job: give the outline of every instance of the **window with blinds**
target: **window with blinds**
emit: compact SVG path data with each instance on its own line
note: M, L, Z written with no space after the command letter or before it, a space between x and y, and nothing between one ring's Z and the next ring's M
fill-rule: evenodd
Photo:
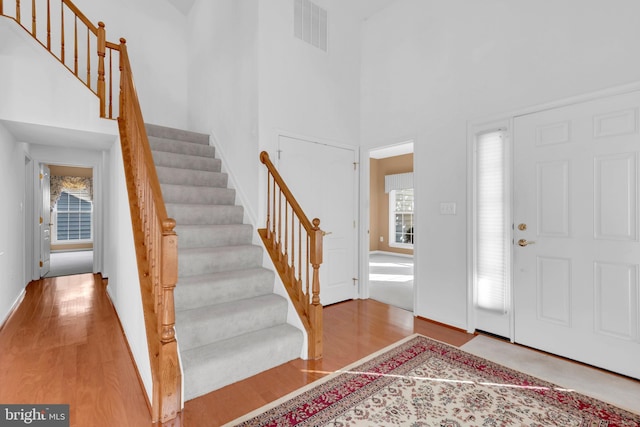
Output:
M501 314L507 313L509 308L508 291L510 280L510 223L508 219L509 200L506 179L506 152L505 139L502 131L493 131L477 135L475 159L475 198L474 202L475 216L475 271L476 307Z
M55 207L54 213L55 241L60 243L65 242L88 241L92 241L92 202L85 199L82 194L74 194L73 192L63 191Z

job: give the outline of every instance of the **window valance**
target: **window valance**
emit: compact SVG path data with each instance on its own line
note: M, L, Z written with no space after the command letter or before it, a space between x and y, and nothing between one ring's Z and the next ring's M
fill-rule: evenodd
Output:
M67 191L72 193L77 197L91 202L93 198L93 192L92 177L60 176L51 176L50 181L50 193L51 209L53 209L58 201L63 191Z
M414 181L413 177L414 173L412 172L398 174L388 175L385 176L385 193L389 193L390 191L397 190L409 189L414 188Z

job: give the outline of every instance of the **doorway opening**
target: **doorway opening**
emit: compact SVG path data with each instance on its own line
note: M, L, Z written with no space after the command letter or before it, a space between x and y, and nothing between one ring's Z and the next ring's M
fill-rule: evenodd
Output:
M414 312L414 266L413 261L415 234L414 220L413 141L372 150L369 154L369 195L370 199L369 220L369 253L368 284L369 298Z
M46 165L49 170L49 192L48 200L43 200L43 205L49 204L48 209L48 225L50 233L49 250L49 269L41 271L41 277L53 277L76 274L91 273L94 269L94 218L93 195L93 168L77 167L50 164Z

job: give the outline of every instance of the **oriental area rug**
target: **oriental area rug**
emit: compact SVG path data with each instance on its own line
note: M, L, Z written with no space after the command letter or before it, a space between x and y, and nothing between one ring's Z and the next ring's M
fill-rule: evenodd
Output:
M410 426L417 427L492 426L523 426L536 427L559 426L596 427L631 426L640 427L640 416L595 399L555 385L467 353L455 347L418 335L414 335L364 361L358 362L281 399L228 424L236 426Z

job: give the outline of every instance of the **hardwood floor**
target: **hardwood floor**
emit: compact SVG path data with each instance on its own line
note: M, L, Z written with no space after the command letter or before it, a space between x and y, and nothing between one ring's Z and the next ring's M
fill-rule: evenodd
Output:
M87 274L46 279L29 283L24 300L0 330L0 403L70 404L70 426L152 426L144 391L140 383L112 304L98 275ZM221 425L274 400L401 339L416 332L458 346L470 340L473 335L415 317L410 312L372 300L354 300L326 307L324 311L324 358L317 361L305 361L298 359L188 402L180 418L170 425L192 427Z
M121 425L134 426L151 426L151 419L143 389L140 383L114 309L99 275L85 274L45 279L32 282L27 286L24 299L0 330L0 404L70 404L70 425L81 427L89 426L96 427Z

